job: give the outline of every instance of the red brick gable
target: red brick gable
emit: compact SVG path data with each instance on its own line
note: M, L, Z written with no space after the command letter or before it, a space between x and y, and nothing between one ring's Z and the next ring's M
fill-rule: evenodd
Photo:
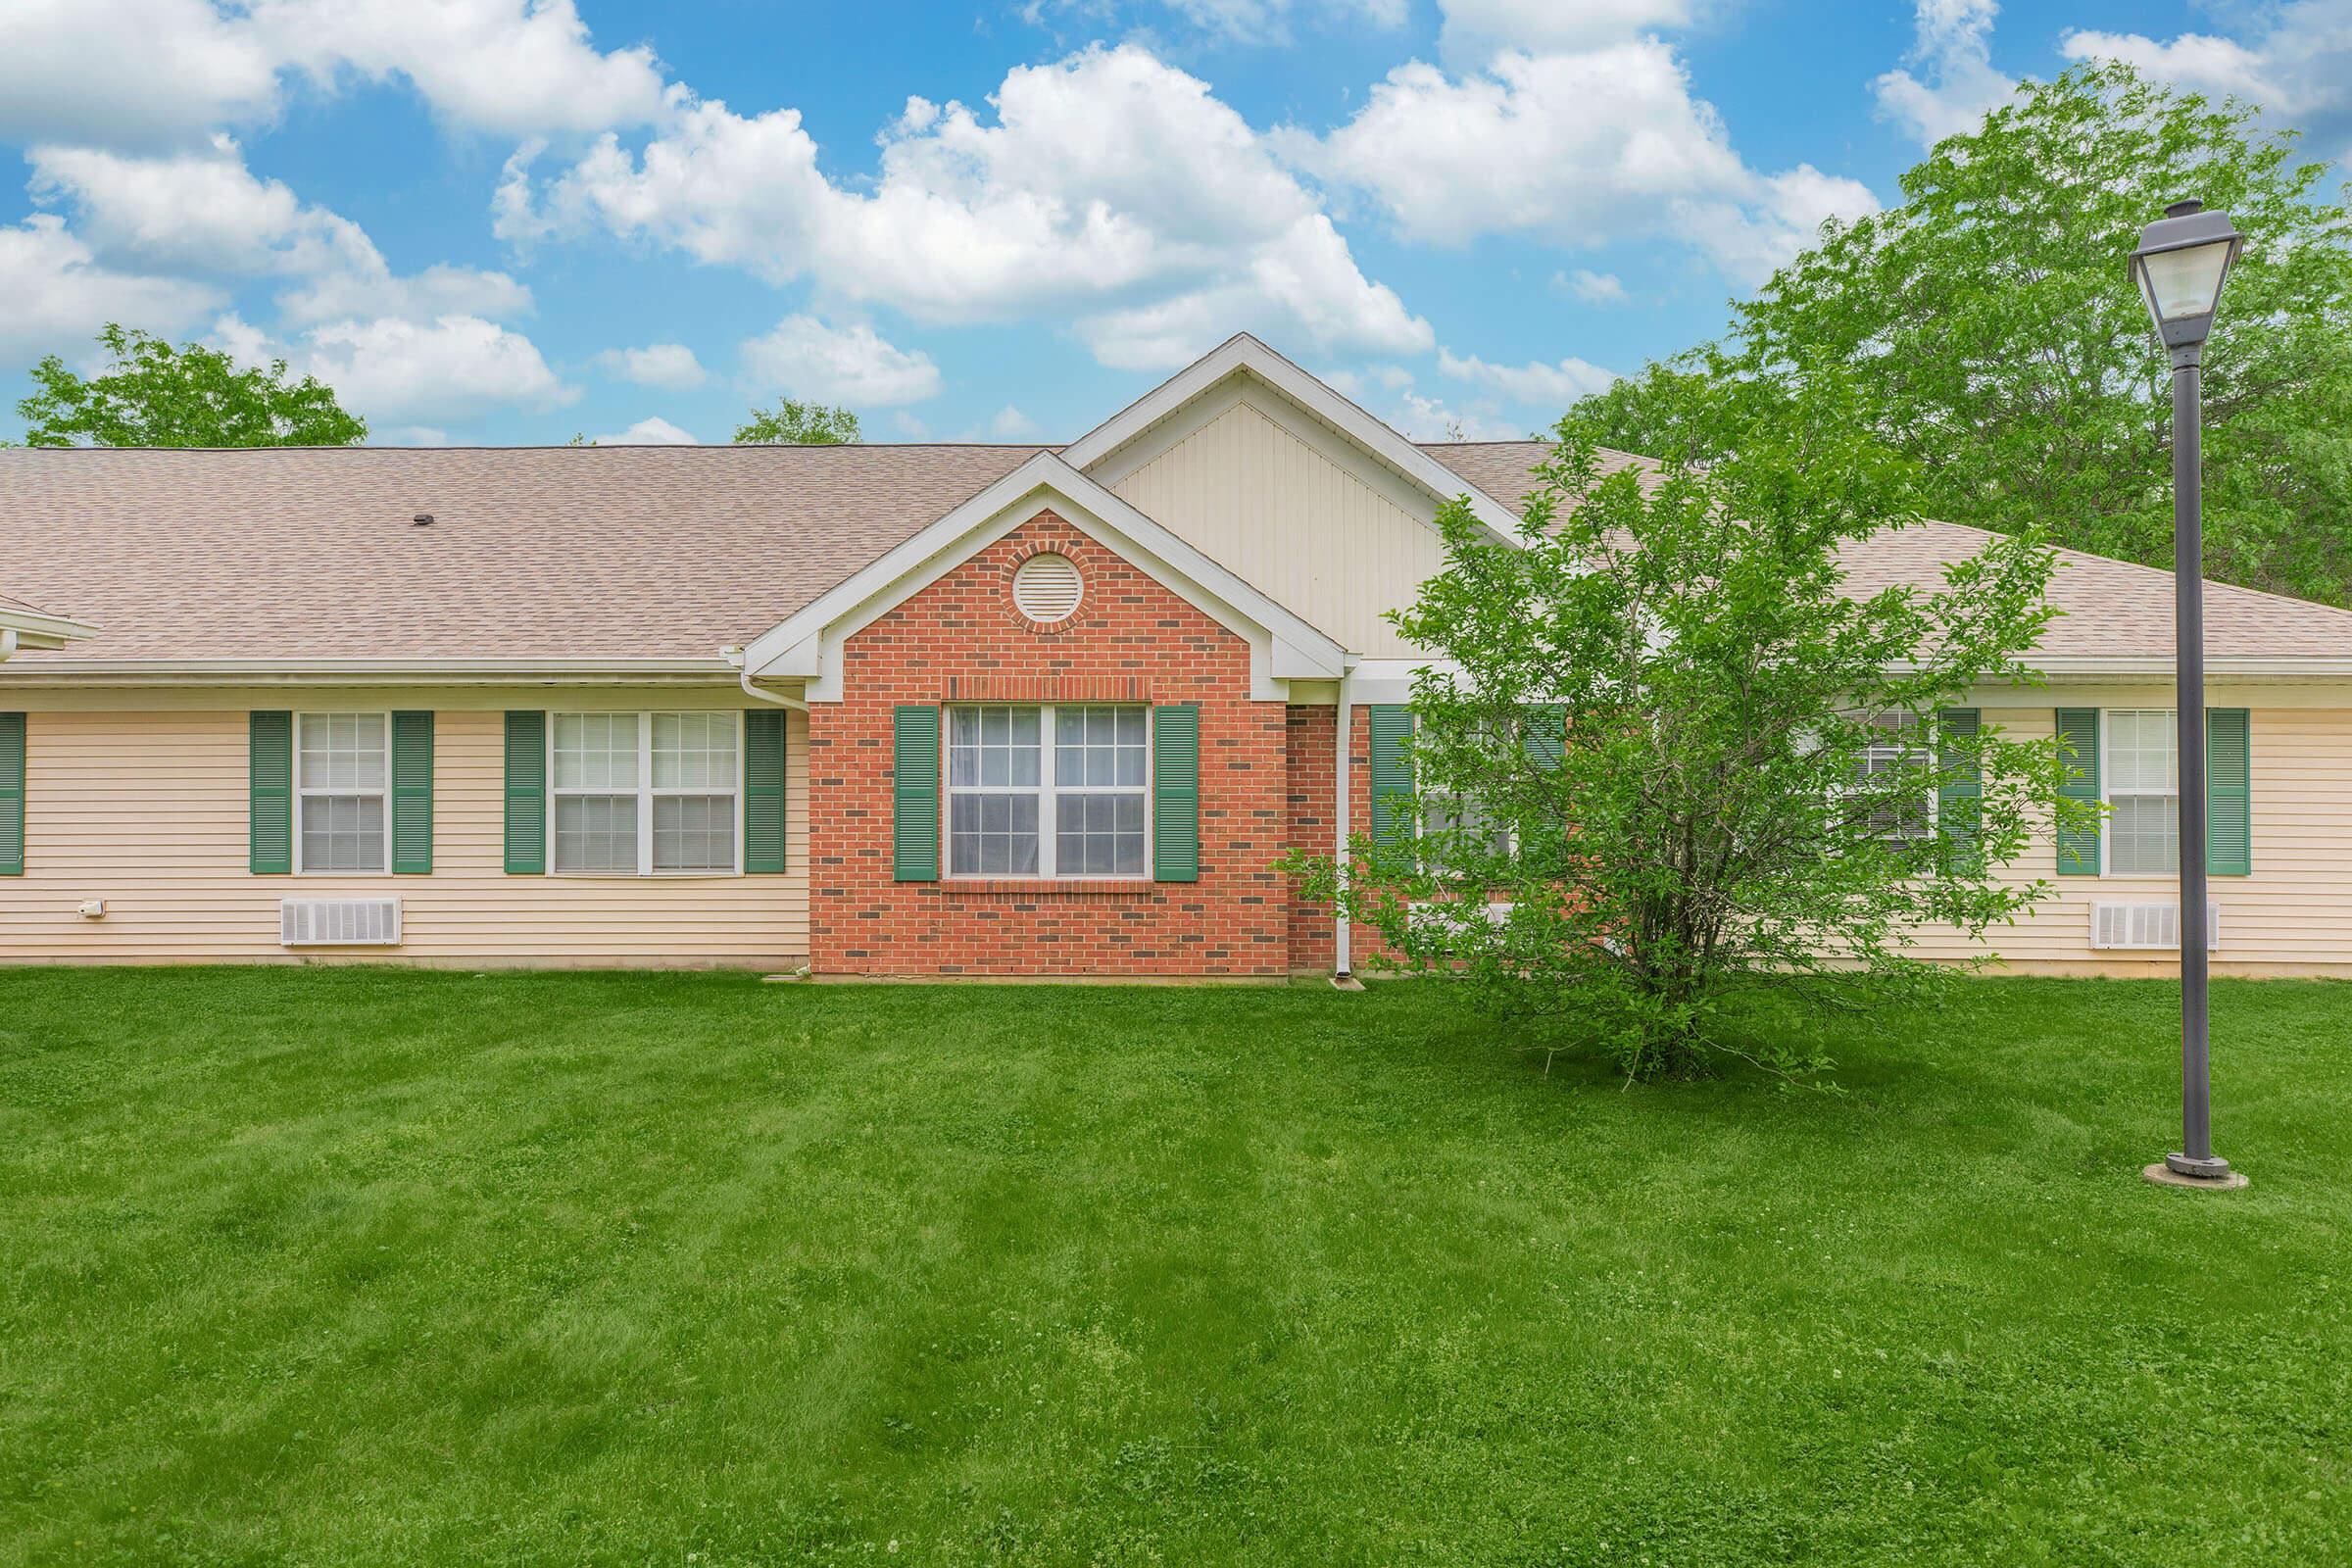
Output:
M811 705L808 742L811 965L820 973L912 974L1281 976L1291 969L1291 891L1274 865L1292 838L1286 706L1251 700L1250 645L1133 564L1054 514L1044 512L845 640L840 701ZM1069 701L1200 705L1200 876L1197 883L1015 881L903 883L893 880L893 712L900 704ZM1048 548L1069 556L1084 579L1081 605L1066 621L1040 626L1014 609L1010 577L1021 560Z

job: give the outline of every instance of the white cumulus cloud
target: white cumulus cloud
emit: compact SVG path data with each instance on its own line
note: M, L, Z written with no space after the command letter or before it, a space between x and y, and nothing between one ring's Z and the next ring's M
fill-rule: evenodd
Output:
M2343 0L2296 0L2256 13L2243 40L2210 33L2182 33L2165 41L2137 34L2075 29L2062 38L2061 51L2074 61L2106 58L2125 60L2156 78L2214 97L2234 96L2261 107L2272 129L2302 129L2313 152L2339 162L2352 158L2352 5Z
M2016 80L1991 67L1989 42L1999 7L1991 0L1918 0L1915 17L1915 43L1908 60L1923 75L1903 68L1882 74L1872 83L1880 114L1905 128L1924 147L1954 134L1974 130L1988 111L2007 99L2017 86Z
M595 356L595 363L609 374L635 384L670 390L688 390L703 384L708 375L691 349L676 343L659 343L643 347L602 351Z
M519 135L555 130L587 131L653 121L662 113L665 89L658 59L646 45L600 53L572 0L255 0L250 17L277 59L324 80L346 71L370 78L404 77L440 114L470 128Z
M220 123L264 118L275 110L277 61L254 28L220 14L210 0L11 0L0 8L0 139L18 142L72 138L109 144L155 146L198 136Z
M1519 367L1491 364L1475 356L1460 358L1441 349L1440 369L1446 375L1493 390L1518 403L1539 405L1562 412L1580 398L1605 389L1618 378L1616 373L1573 356L1553 364L1535 362Z
M1624 304L1630 297L1622 280L1613 273L1601 273L1583 269L1574 269L1555 273L1553 285L1589 304Z
M923 401L939 394L942 382L938 368L925 353L904 351L883 340L868 324L834 327L808 315L787 317L770 333L744 342L741 352L746 374L760 387L791 397L872 407L887 407Z
M1694 21L1701 7L1697 0L1439 0L1443 17L1442 47L1450 59L1483 60L1499 50L1514 49L1532 53L1586 50L1622 41L1644 32L1685 27Z
M883 134L880 175L867 187L836 186L818 168L816 143L790 108L745 118L715 100L685 105L671 124L634 151L611 134L535 191L527 160L510 168L497 202L501 232L516 239L593 226L672 246L702 262L738 266L778 283L808 276L832 296L887 305L929 321L967 322L1073 313L1082 337L1135 364L1143 340L1159 365L1179 340L1188 359L1226 336L1235 310L1285 338L1327 350L1426 350L1431 333L1391 292L1365 278L1312 194L1274 158L1264 139L1197 78L1129 44L1010 72L991 99L994 114L914 97Z
M0 226L0 355L24 360L53 351L70 356L88 349L95 331L110 321L165 334L174 333L197 320L221 302L218 290L190 280L106 267L54 214L35 214L16 225Z
M1178 19L1227 43L1285 46L1295 42L1299 28L1361 24L1390 28L1401 26L1408 18L1408 0L1158 0L1158 5ZM1026 0L1019 13L1032 24L1048 24L1065 19L1084 24L1098 24L1107 12L1105 0Z
M559 379L530 339L480 318L453 315L428 323L397 318L328 322L311 329L291 352L281 352L295 369L332 385L344 407L372 420L424 420L459 417L504 408L550 409L576 401L580 392Z
M530 291L507 273L439 264L408 276L397 276L361 226L325 209L303 204L284 182L254 176L233 140L218 135L206 149L138 157L95 148L41 145L27 151L34 199L74 208L77 235L105 258L163 269L213 274L284 277L289 281L279 303L290 320L317 321L364 316L393 316L429 320L452 313L499 318L529 313Z
M1645 36L1582 53L1502 53L1484 71L1455 75L1416 60L1392 71L1353 119L1324 138L1289 131L1284 145L1299 162L1339 188L1363 193L1412 241L1458 246L1489 232L1527 232L1571 248L1658 236L1690 243L1740 282L1756 281L1804 243L1822 215L1860 216L1878 205L1866 186L1802 166L1775 174L1760 173L1740 159L1714 108L1692 95L1687 74L1671 44Z
M598 51L572 0L253 0L223 7L207 0L12 0L0 9L0 136L19 141L71 141L118 147L153 147L196 141L221 125L265 122L277 114L286 74L299 73L330 88L347 78L407 81L441 118L466 128L516 135L648 123L665 113L665 87L658 59L647 46Z
M990 438L997 441L1024 441L1036 438L1041 432L1036 422L1014 406L1008 404L1000 410L990 420L987 429Z
M600 446L622 445L687 445L700 444L697 437L660 416L650 416L633 423L620 432L597 436L593 439Z

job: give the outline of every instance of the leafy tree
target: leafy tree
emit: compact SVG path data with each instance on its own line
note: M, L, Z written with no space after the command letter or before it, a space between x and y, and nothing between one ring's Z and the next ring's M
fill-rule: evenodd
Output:
M735 430L734 444L786 444L816 445L857 444L862 439L858 419L851 410L783 398L772 412L755 407L750 421Z
M309 375L292 382L283 360L263 368L238 367L226 354L193 343L177 347L150 333L110 323L97 336L113 357L110 367L86 379L71 371L56 355L43 359L31 371L37 390L17 404L29 446L61 447L77 445L177 447L343 446L364 442L366 421L341 410L331 389Z
M2291 136L2258 134L2252 109L2165 90L2111 63L2026 85L1974 132L1946 139L1902 178L1903 205L1825 234L1737 311L1731 339L1683 360L1685 370L1747 372L1807 363L1838 365L1874 393L1870 427L1922 467L1921 507L1932 515L2010 533L2046 525L2055 543L2167 567L2172 563L2168 370L2125 264L2142 226L2183 195L2228 212L2248 238L2204 358L2207 564L2225 581L2352 604L2352 236L2341 187L2323 163L2297 161ZM1646 380L1619 384L1585 409L1610 443L1641 453L1659 449L1658 422L1678 410Z
M1825 1066L1800 1030L1765 1047L1741 1043L1722 1024L1721 1004L1736 991L1803 981L1815 1000L1938 983L1943 973L1906 955L1905 939L1935 921L1977 935L2026 909L2047 886L1996 876L2035 832L2082 811L2061 798L2057 742L2020 740L1942 716L1982 682L2034 680L2019 660L2047 622L2052 551L2032 534L2002 540L1946 569L1941 584L1848 592L1842 554L1883 529L1913 525L1913 466L1866 434L1858 395L1835 372L1779 382L1653 371L1644 395L1680 437L1660 470L1603 472L1592 421L1570 416L1527 508L1524 549L1491 541L1460 502L1443 512L1446 565L1396 623L1432 660L1413 686L1415 794L1392 808L1406 830L1386 845L1358 835L1346 864L1302 855L1290 862L1308 889L1384 937L1392 965L1466 983L1482 1001L1543 1030L1585 1032L1631 1076L1697 1073L1726 1051L1796 1077Z

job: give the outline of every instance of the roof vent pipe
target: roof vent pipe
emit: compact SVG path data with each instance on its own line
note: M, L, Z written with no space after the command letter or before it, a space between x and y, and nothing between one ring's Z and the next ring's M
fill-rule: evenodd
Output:
M434 521L434 515L429 513L418 513L413 516L412 521L414 526L430 526Z

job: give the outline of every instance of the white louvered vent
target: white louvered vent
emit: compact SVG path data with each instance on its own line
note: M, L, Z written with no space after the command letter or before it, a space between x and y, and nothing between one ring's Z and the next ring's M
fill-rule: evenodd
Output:
M2091 948L2098 949L2177 950L2180 946L2179 906L2176 901L2098 902L2091 905ZM2207 901L2207 944L2209 951L2219 949L2219 902Z
M289 899L280 901L281 946L397 946L402 940L401 900L395 899Z
M1015 570L1012 586L1016 607L1030 619L1042 622L1059 621L1074 612L1082 596L1082 580L1074 564L1067 557L1049 553L1031 557Z

